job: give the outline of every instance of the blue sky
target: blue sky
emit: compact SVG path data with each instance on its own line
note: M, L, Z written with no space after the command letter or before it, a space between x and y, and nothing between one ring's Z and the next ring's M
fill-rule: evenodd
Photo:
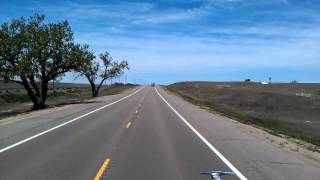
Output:
M88 43L97 54L108 50L116 60L128 59L131 70L125 74L130 82L155 82L168 84L176 81L195 80L207 80L216 81L252 79L258 81L267 80L269 76L275 81L287 82L293 80L297 80L301 82L320 82L320 2L315 0L196 0L122 1L118 0L112 1L79 1L14 0L6 1L0 0L0 23L22 16L29 16L35 13L45 14L47 22L69 20L75 35L75 40L79 43ZM63 80L67 82L75 81L73 75L67 74ZM79 78L76 82L86 82Z

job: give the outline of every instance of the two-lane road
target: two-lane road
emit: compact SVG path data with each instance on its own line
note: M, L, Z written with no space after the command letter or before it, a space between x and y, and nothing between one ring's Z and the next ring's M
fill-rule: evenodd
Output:
M228 158L224 156L223 146L218 144L220 151L214 146L212 134L202 134L207 131L195 123L195 127L179 113L181 109L177 110L165 99L170 98L160 87L154 88L145 86L113 99L109 99L105 101L99 101L97 105L88 104L86 110L85 106L77 107L78 111L64 118L60 116L54 117L54 112L50 116L43 115L37 118L30 118L29 124L41 123L39 119L44 121L51 118L50 125L33 125L28 129L16 130L15 123L10 124L10 127L2 126L0 128L11 128L18 132L0 139L0 176L0 180L43 179L99 179L122 180L130 179L139 180L174 180L179 179L183 180L210 179L198 173L211 170L235 171L236 175L223 178L227 179L246 179L277 179L278 175L275 170L275 174L268 175L269 170L264 171L261 167L248 164L243 165L242 158L235 158L244 151L239 148L239 154L229 153L237 151L227 151ZM309 179L313 179L319 175L314 167L300 168L305 173L311 173ZM72 110L72 107L56 112L62 114ZM28 136L26 132L35 132ZM289 177L284 175L280 180ZM0 132L0 137L5 135Z

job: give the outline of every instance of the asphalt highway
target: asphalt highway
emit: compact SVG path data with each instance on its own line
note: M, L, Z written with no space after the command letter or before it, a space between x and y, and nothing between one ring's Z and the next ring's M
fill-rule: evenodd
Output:
M227 124L222 120L207 112L200 110L158 87L142 86L118 95L101 98L86 104L81 104L43 113L0 126L0 180L8 180L67 179L65 180L76 179L139 180L205 180L210 178L199 173L205 171L230 171L236 174L224 177L225 180L242 179L320 179L319 167L310 164L244 134Z

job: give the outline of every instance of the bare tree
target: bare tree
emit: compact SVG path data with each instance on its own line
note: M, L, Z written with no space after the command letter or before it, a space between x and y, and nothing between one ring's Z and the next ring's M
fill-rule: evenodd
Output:
M83 63L81 67L78 71L80 74L80 76L83 76L87 78L91 86L92 94L93 97L97 97L100 89L104 82L109 79L121 76L124 72L124 71L129 69L128 62L126 61L115 61L108 52L106 52L99 55L100 59L102 62L102 67L98 62L87 59L86 63Z

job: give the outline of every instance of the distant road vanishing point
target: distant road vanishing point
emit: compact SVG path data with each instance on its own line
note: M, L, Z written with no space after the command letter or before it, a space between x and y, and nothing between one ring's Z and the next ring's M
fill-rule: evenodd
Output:
M121 94L96 98L92 102L67 106L42 112L34 112L27 116L22 115L20 119L15 119L11 122L0 125L0 179L4 180L39 179L77 179L140 180L206 180L210 177L199 173L210 171L223 171L234 172L234 175L222 177L227 180L236 179L266 179L277 180L300 179L309 180L320 179L320 169L314 164L286 152L272 145L262 141L238 128L237 123L225 117L213 114L197 107L166 91L160 86L141 86L126 91Z

